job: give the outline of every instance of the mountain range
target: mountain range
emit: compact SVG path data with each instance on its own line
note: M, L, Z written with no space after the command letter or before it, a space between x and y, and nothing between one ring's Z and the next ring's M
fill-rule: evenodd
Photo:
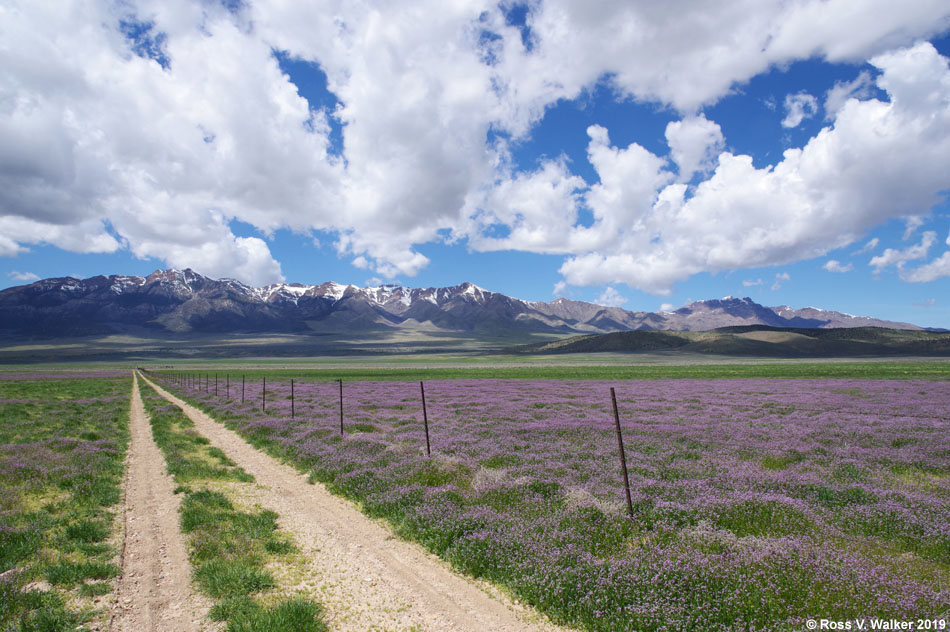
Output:
M801 329L869 327L921 330L915 325L813 308L765 307L746 297L697 301L670 312L638 312L562 298L549 302L523 301L467 283L444 288L411 288L395 285L360 287L329 282L313 285L280 283L258 288L230 279L212 279L188 270L158 270L147 276L98 276L82 280L69 277L46 279L0 291L0 335L20 339L24 337L49 338L123 333L178 334L278 333L331 334L408 330L492 335L500 333L589 334L642 330L703 331L724 327L757 325Z

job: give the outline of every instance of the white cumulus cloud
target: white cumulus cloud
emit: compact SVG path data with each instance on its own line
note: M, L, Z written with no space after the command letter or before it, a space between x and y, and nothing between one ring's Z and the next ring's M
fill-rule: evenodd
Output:
M568 284L626 283L661 294L692 273L789 262L850 243L882 220L930 209L936 191L946 190L946 61L925 44L890 52L950 27L950 7L940 0L924 0L900 6L883 0L827 0L658 3L557 0L532 1L527 15L528 43L491 0L293 3L276 0L247 0L234 9L201 0L64 0L54 3L11 0L0 15L0 256L13 256L39 243L83 253L123 251L254 283L280 280L282 271L266 240L275 230L328 231L339 254L382 277L411 276L429 263L415 246L433 241L468 238L473 249L509 248L568 255L561 270ZM872 57L890 101L845 99L829 128L773 166L757 170L749 157L730 154L717 124L698 113L761 72L804 58L857 63ZM577 97L602 81L619 97L668 106L681 118L667 129L670 157L655 155L637 143L614 148L604 127L592 126L588 154L600 181L588 189L566 161L554 156L525 173L512 167L512 147L529 136L550 105ZM337 107L312 108L281 69L274 51L324 70ZM240 237L230 227L235 220L256 228L260 236ZM578 226L580 208L593 213L593 226ZM341 147L330 142L334 128L343 136ZM686 186L698 173L702 176L694 191Z
M936 241L938 235L933 231L927 231L922 234L922 238L920 243L904 249L896 249L888 248L880 255L874 257L870 260L869 265L875 268L875 272L880 272L887 267L894 266L901 268L909 261L921 259L926 257L930 249Z
M608 285L596 300L595 303L605 306L617 307L627 302L628 299L620 294L616 289Z
M875 237L866 242L864 246L857 250L851 253L851 256L868 253L876 249L880 242L880 239Z
M814 96L805 92L798 92L800 93L786 95L784 104L786 113L785 117L781 122L782 127L793 128L799 126L804 119L813 117L818 112L818 101Z
M905 281L916 283L933 281L937 279L950 276L950 251L947 251L937 258L928 263L913 269L904 269L900 270L900 276Z
M918 228L925 224L924 218L918 215L906 217L905 220L905 229L901 240L907 241L916 232Z
M39 276L33 273L29 272L22 272L14 270L8 273L7 276L11 279L15 281L26 282L31 282L39 280L41 278Z
M907 216L908 209L930 209L950 185L950 104L950 72L947 61L927 42L871 59L881 73L877 82L891 100L849 101L839 112L833 127L825 128L801 149L788 149L779 163L756 169L750 156L722 152L712 176L698 184L690 197L685 186L674 182L664 163L638 146L607 151L605 130L592 137L590 153L601 180L586 197L599 221L591 228L574 230L597 245L568 259L559 270L570 284L587 285L623 282L657 294L668 294L674 283L702 271L713 272L786 263L816 257L853 242L871 228L891 218ZM622 178L607 177L632 155L638 156L637 165ZM600 241L590 235L599 232Z
M853 270L853 264L849 263L845 265L837 260L831 259L823 264L822 268L829 272L840 273L845 273Z
M786 272L782 272L775 275L775 279L771 287L771 291L778 291L782 286L783 282L788 281L791 279L790 275Z
M860 73L857 78L849 82L836 82L833 87L826 92L824 104L826 120L832 120L838 112L850 99L862 100L872 97L874 83L870 73L865 70Z
M696 172L707 172L714 167L716 158L724 147L724 138L719 125L706 119L703 114L697 116L671 122L667 125L665 134L671 150L670 157L677 164L679 171L679 181L688 182Z

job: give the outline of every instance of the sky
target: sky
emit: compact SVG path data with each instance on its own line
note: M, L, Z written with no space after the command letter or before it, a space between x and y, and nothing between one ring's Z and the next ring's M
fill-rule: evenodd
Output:
M450 286L466 281L525 300L551 300L560 296L647 311L675 308L694 300L745 295L764 305L813 306L937 327L950 327L950 7L946 0L738 0L733 2L625 0L439 1L135 0L0 0L0 288L49 277L139 274L172 267L260 286L276 282Z

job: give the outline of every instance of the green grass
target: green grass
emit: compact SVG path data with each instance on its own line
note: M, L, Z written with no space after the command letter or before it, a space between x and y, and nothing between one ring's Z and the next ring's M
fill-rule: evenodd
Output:
M45 578L53 585L72 587L81 585L87 580L101 580L110 579L119 575L121 571L115 564L91 561L77 562L64 561L45 566Z
M21 590L13 583L0 580L0 620L4 625L4 630L23 632L62 632L74 630L86 619L83 615L68 609L61 593L57 591Z
M596 380L693 378L698 379L774 378L797 379L851 378L862 379L950 379L950 361L874 361L852 362L842 361L808 362L803 361L700 364L575 364L551 362L547 365L510 365L502 361L490 366L448 366L435 363L431 366L353 366L344 364L323 368L301 363L297 366L271 365L250 361L246 367L238 367L231 373L232 390L236 379L239 384L242 373L247 381L259 382L262 377L275 381L320 381L395 380L410 381L430 379L571 379ZM163 370L156 373L174 376L176 371ZM206 372L191 370L192 375Z
M235 465L220 449L209 446L209 441L194 430L194 423L176 407L150 390L142 393L150 419L154 439L165 456L168 471L180 486L193 481L218 480L232 480L244 482L252 482L254 477Z
M787 453L779 455L766 455L762 460L762 465L765 469L772 470L781 470L785 469L791 465L805 461L805 455L793 450Z
M101 619L102 613L95 610L91 598L110 592L119 569L111 562L116 552L108 542L112 532L124 469L123 461L128 442L129 378L83 378L33 379L26 373L20 379L0 380L0 573L6 573L0 583L0 630L74 630L81 624ZM30 583L44 580L52 586L47 592L29 588Z
M753 536L762 536L777 537L806 534L814 531L814 525L800 510L775 501L751 501L725 506L714 518L713 523L719 528L729 530L738 537Z
M66 535L69 540L81 543L97 543L106 539L110 532L109 525L102 521L86 520L82 520L78 522L70 525L66 529Z
M270 608L266 608L256 601L245 597L224 600L212 609L211 616L215 620L228 622L227 632L323 632L328 629L322 620L322 611L319 606L310 601L299 599L286 600Z
M180 410L143 385L142 393L156 442L164 454L169 472L178 486L176 492L184 495L181 507L181 529L188 536L189 554L195 584L201 592L218 601L210 613L213 619L226 622L228 631L325 631L320 605L306 599L273 594L279 588L274 578L265 567L296 550L289 537L278 529L276 512L266 510L247 510L236 507L225 491L218 488L223 481L236 486L253 482L253 478L196 431L193 422ZM261 599L266 594L269 602L278 597L276 604L266 608Z
M226 598L245 597L253 593L259 593L274 587L274 581L271 575L261 570L256 563L245 560L212 559L205 562L196 568L194 576L197 583L204 593L219 599Z

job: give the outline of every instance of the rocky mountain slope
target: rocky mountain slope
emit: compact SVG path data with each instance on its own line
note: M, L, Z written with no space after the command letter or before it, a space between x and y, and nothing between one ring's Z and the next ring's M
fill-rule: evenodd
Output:
M0 332L8 336L59 337L137 331L188 333L343 333L405 329L493 334L513 331L557 334L602 333L635 330L703 331L726 326L761 325L798 328L881 327L917 330L917 326L811 308L765 307L747 298L731 298L696 302L671 312L635 312L562 298L549 302L528 302L483 289L469 283L443 288L410 288L399 286L360 287L329 282L318 285L276 284L256 289L233 279L211 279L188 270L159 270L147 276L100 276L87 279L52 278L0 291Z

